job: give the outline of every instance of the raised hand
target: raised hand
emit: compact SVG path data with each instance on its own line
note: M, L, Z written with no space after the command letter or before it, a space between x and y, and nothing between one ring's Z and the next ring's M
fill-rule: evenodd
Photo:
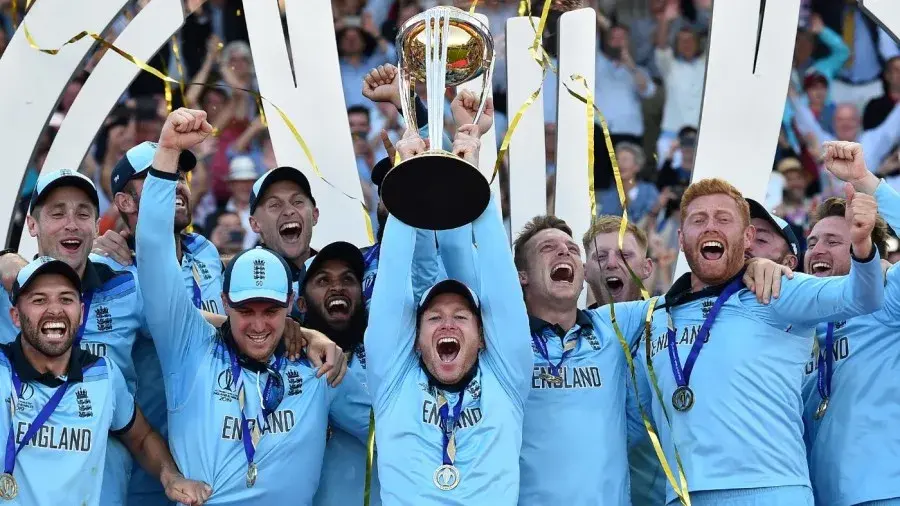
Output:
M191 149L206 139L212 133L212 127L207 120L207 113L202 110L180 108L169 114L162 129L159 141L159 148L164 149L181 151Z
M362 92L365 97L376 103L383 102L391 102L398 110L401 106L399 84L397 80L398 74L397 68L393 65L389 64L384 64L373 69L363 78Z
M462 158L474 166L478 167L480 148L481 147L479 127L473 124L466 124L459 127L451 149L453 154Z
M127 241L130 232L125 229L121 234L113 230L109 230L101 236L96 237L94 241L92 253L111 258L121 265L127 266L132 264L132 253Z
M464 90L459 92L451 103L451 110L455 123L460 127L474 123L475 116L479 107L480 103L475 94L468 90ZM478 124L480 135L488 131L492 127L494 116L494 107L492 98L488 97Z
M852 184L857 191L872 194L880 181L867 169L862 148L860 143L840 141L831 141L823 143L824 157L824 163L827 170L839 179Z
M845 187L846 203L845 218L850 229L850 237L854 255L858 258L868 258L872 249L871 233L875 226L877 217L877 204L874 197L864 193L856 192L851 184L847 183Z

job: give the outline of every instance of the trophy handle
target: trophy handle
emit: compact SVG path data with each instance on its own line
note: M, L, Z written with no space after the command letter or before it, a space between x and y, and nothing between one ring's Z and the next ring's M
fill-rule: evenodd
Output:
M418 126L415 102L415 89L410 80L409 73L398 70L398 84L400 91L401 112L407 124L407 129L418 130ZM403 60L401 59L398 64L403 65ZM395 160L391 160L392 165Z
M477 125L483 112L487 100L492 87L492 77L494 68L495 58L492 58L491 62L484 76L481 95L480 98L480 104L474 119L474 124ZM481 136L487 132L480 132Z

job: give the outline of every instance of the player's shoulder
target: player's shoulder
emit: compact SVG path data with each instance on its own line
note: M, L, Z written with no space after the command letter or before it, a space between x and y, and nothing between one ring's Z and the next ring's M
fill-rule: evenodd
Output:
M209 239L202 235L197 233L192 232L190 233L182 233L181 236L184 246L194 255L203 254L205 255L219 257L218 251L216 247Z
M91 266L96 273L99 285L95 291L102 292L123 292L136 287L136 269L132 266L122 266L117 263L118 267L102 262L98 262L90 259Z
M86 382L109 379L110 378L121 377L121 372L114 362L105 357L101 357L93 354L85 350L73 348L73 353L76 353L75 359L77 367L81 369L83 381Z

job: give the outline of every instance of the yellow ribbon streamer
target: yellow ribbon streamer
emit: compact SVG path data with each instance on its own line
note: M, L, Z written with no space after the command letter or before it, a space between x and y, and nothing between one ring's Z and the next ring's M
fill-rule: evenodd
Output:
M369 506L370 502L372 474L374 466L375 434L375 427L374 410L370 408L370 414L369 427L367 439L367 444L366 467L365 474L364 497L364 506Z
M585 90L583 96L572 89L567 82L563 81L563 85L570 94L585 104L587 109L589 158L588 169L592 220L596 219L596 204L593 173L594 169L594 151L593 136L595 111L600 122L607 150L611 163L620 203L623 211L621 223L617 239L620 256L624 247L624 239L628 224L628 219L624 189L618 164L607 123L603 114L596 105L586 79L579 75L572 75L571 80L581 83ZM683 506L691 506L687 482L678 448L673 445L678 477L677 481L664 453L660 440L642 406L638 403L643 423L666 478ZM668 424L672 426L652 364L650 353L650 344L652 337L652 313L657 300L653 299L650 303L644 320L647 352L648 375ZM610 304L610 313L613 327L624 353L637 398L638 396L635 367L629 346L616 321L613 297L609 296ZM621 260L633 282L640 288L641 297L645 300L650 299L650 295L639 278L622 256Z
M171 44L176 67L179 77L179 87L182 104L186 107L190 106L186 102L184 75L184 68L182 62L182 58L177 35L178 34L171 36Z
M166 83L179 84L179 81L161 72L144 61L119 48L96 33L85 31L80 32L68 40L59 47L50 49L40 47L29 32L27 26L23 24L22 29L25 37L31 47L36 50L49 55L57 55L64 47L75 43L85 38L91 38L103 46L113 51L131 63ZM272 106L282 119L301 148L316 176L321 180L345 196L360 203L367 229L369 241L374 244L375 239L368 209L363 201L348 194L325 178L314 159L311 151L296 127L283 110L270 100L253 90L235 87L230 87L235 90L243 91ZM205 83L189 83L207 88L217 88L221 85L209 85Z

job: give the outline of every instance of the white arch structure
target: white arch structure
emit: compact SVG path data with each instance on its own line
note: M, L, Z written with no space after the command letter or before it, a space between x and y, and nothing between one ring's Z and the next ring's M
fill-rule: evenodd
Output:
M361 245L369 243L364 216L356 199L361 199L340 77L330 3L322 1L287 0L287 15L293 73L276 2L248 1L243 6L261 93L284 110L306 141L321 172L338 190L318 178L294 137L271 104L264 104L278 164L297 166L309 176L322 214L312 241L316 247L340 238ZM775 148L788 82L800 0L767 1L762 23L758 23L760 0L716 0L714 8L694 179L719 176L733 183L748 197L763 198ZM20 27L0 61L0 116L8 119L9 128L0 139L0 152L5 154L3 174L11 184L0 185L0 223L10 225L21 180L34 149L67 83L79 68L95 41L86 38L51 56L31 48ZM77 166L113 105L140 69L109 51L97 66L70 109L49 152L43 171ZM558 109L556 213L568 221L579 236L587 229L590 219L587 185L587 134L584 105L559 84ZM523 116L509 146L511 219L514 234L526 220L546 210L542 95ZM92 0L90 10L71 0L44 0L35 3L23 21L41 47L58 47L78 31L102 32L123 8L126 0ZM146 62L185 21L181 0L150 0L115 41L116 45ZM584 76L593 89L597 31L593 10L583 9L564 14L560 20L560 76L576 91L584 88L568 79L573 74ZM508 110L510 117L540 84L541 70L528 51L535 31L527 18L511 18L507 23ZM895 0L859 0L863 10L891 34L900 34L900 3ZM483 144L480 167L489 176L497 156L492 130ZM28 257L36 252L36 244L25 233L18 250ZM7 231L7 243L14 242L14 230Z

